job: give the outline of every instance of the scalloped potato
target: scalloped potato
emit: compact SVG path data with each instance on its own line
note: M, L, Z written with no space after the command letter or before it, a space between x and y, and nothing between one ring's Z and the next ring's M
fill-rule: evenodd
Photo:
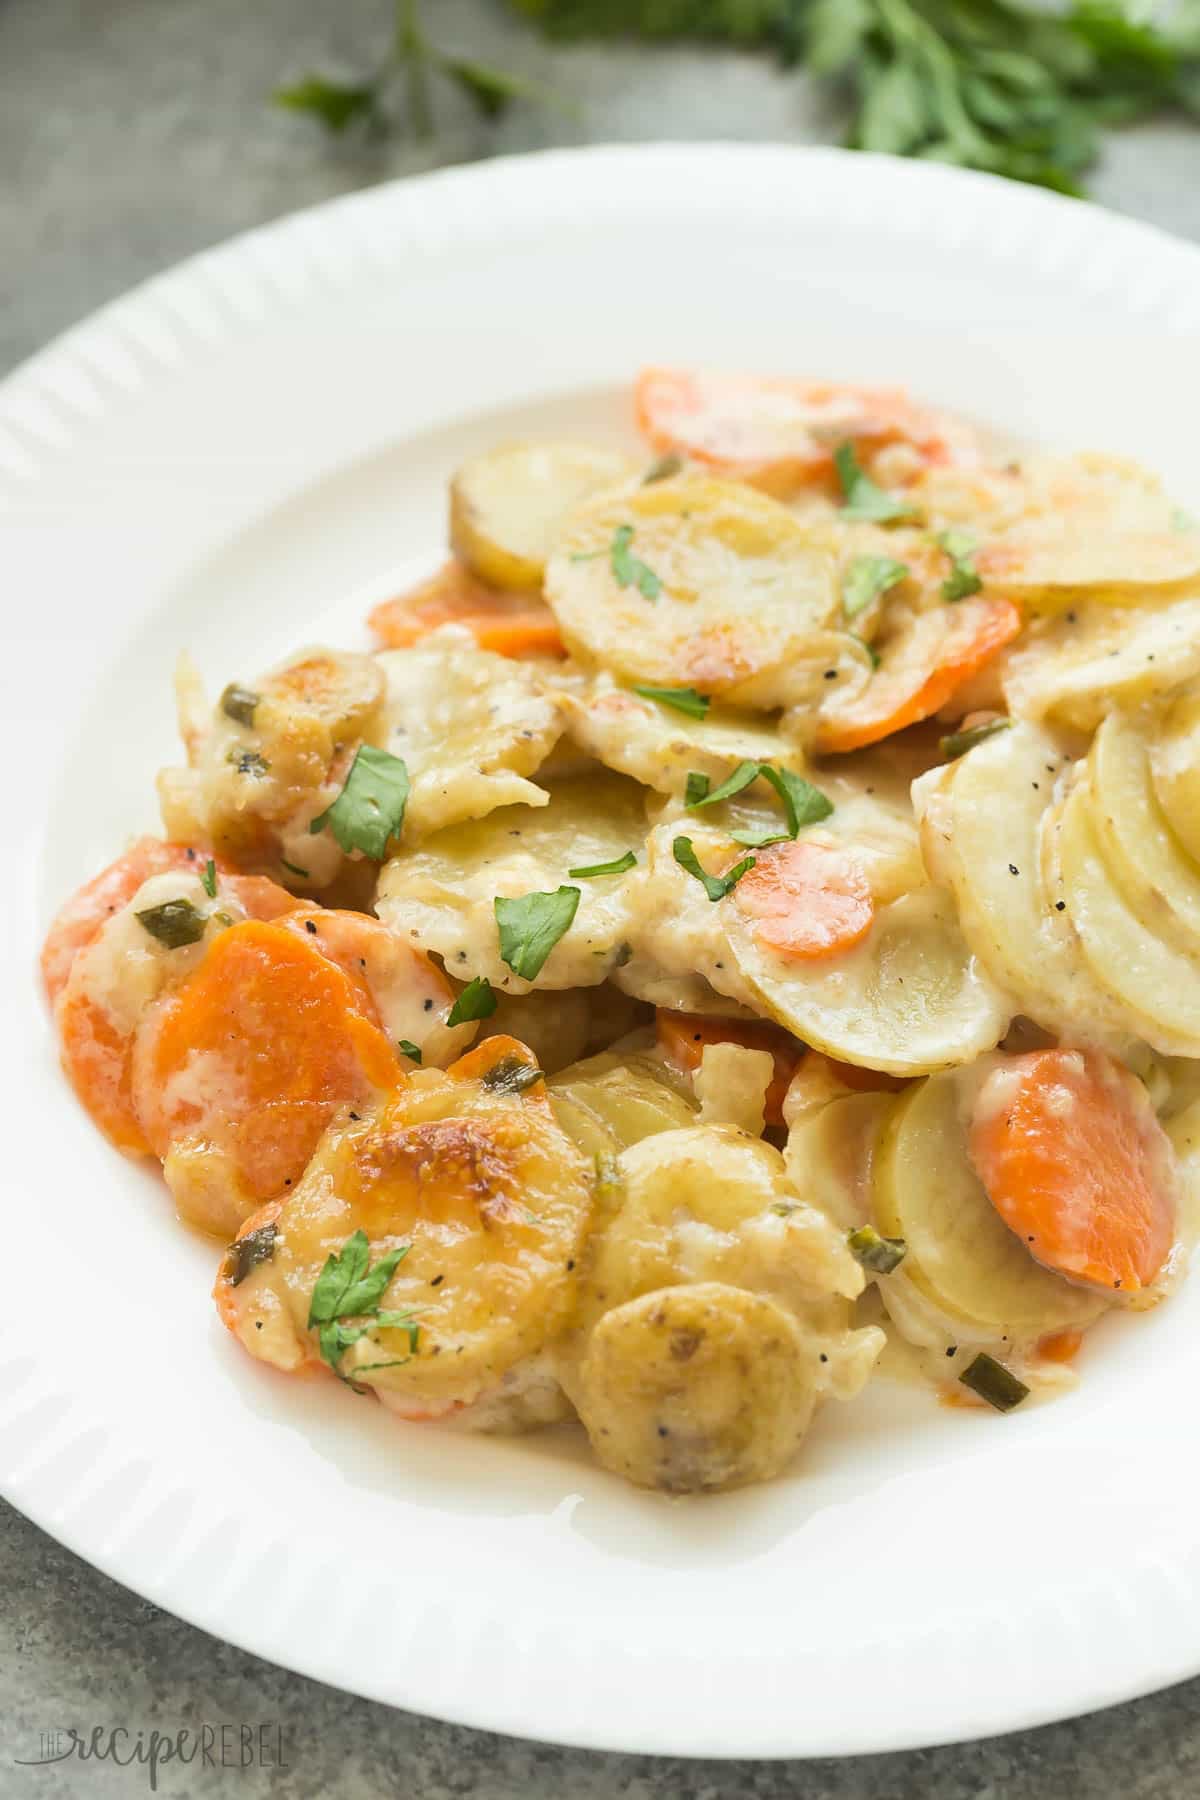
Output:
M433 578L369 612L378 651L305 649L211 703L186 657L175 680L186 763L157 778L168 841L142 838L66 903L49 928L41 965L67 1076L100 1130L124 1153L156 1157L181 1217L230 1242L213 1290L220 1318L252 1357L378 1399L402 1420L479 1433L524 1432L575 1418L603 1467L643 1488L703 1495L785 1475L823 1401L851 1401L868 1380L917 1378L946 1400L1005 1411L1068 1385L1083 1335L1107 1311L1157 1305L1180 1283L1200 1220L1200 534L1149 472L1110 454L1022 455L893 389L660 367L642 372L633 400L646 454L563 439L484 447L449 476L449 558Z

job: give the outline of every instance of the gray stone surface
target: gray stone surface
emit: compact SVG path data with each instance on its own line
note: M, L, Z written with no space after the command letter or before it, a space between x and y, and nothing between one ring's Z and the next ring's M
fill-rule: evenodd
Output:
M440 128L434 146L329 144L312 125L264 104L272 85L319 65L354 74L371 63L387 30L388 0L0 0L0 373L127 286L236 231L361 185L445 162L563 142L716 137L832 141L841 128L835 102L750 56L611 48L552 53L525 33L494 0L426 0L426 14L443 44L520 69L578 102L576 115L518 107L496 127L481 125L455 92L438 94ZM1080 1721L969 1746L844 1762L708 1764L577 1753L491 1737L391 1711L294 1676L214 1641L113 1585L9 1510L0 1514L0 1795L95 1796L147 1793L146 1771L72 1761L31 1769L43 1730L126 1724L131 1730L261 1722L281 1728L286 1767L162 1768L157 1792L170 1797L232 1792L251 1800L268 1796L480 1796L490 1800L971 1800L1175 1799L1200 1793L1200 1682ZM1093 186L1104 202L1200 239L1200 137L1170 122L1129 132L1115 142Z

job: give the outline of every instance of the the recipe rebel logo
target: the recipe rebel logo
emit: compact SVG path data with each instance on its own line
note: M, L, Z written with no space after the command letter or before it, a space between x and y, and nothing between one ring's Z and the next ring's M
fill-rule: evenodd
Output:
M120 1725L96 1725L85 1728L57 1727L39 1732L37 1754L13 1759L18 1766L41 1767L70 1761L145 1768L150 1792L157 1792L159 1771L169 1764L196 1765L203 1768L246 1769L253 1767L291 1767L285 1752L283 1726L271 1722L203 1723L166 1732L153 1727L133 1728Z

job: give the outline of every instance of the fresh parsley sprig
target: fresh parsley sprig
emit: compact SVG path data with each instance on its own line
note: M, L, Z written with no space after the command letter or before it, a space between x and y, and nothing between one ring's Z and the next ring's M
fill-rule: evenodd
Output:
M339 1367L345 1350L378 1328L405 1330L409 1340L410 1355L416 1352L419 1339L419 1323L409 1310L380 1310L380 1302L394 1272L411 1247L407 1244L385 1254L371 1267L370 1246L366 1233L359 1228L348 1238L340 1251L329 1254L314 1286L310 1301L308 1329L316 1327L321 1357L342 1380L349 1380ZM371 1368L394 1366L408 1358L366 1366ZM351 1323L357 1319L367 1323Z

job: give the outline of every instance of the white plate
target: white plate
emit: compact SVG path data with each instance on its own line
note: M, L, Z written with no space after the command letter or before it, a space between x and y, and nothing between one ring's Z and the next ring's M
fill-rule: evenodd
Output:
M467 449L526 432L626 433L628 380L642 361L689 360L911 383L920 392L1050 443L1122 449L1161 468L1185 503L1198 501L1200 254L1152 231L1040 193L936 168L822 151L714 146L597 150L499 162L369 191L244 237L139 290L59 342L0 390L7 748L3 873L10 925L0 941L8 1267L0 1316L0 1471L10 1500L99 1568L189 1620L277 1662L372 1697L482 1727L608 1749L741 1756L844 1753L917 1745L1025 1726L1127 1697L1200 1670L1200 1556L1195 1525L1200 1285L1152 1315L1098 1332L1073 1396L1008 1418L944 1411L919 1394L879 1384L854 1406L826 1409L792 1478L729 1497L676 1503L627 1489L592 1466L569 1433L503 1443L401 1424L330 1385L291 1384L245 1358L218 1325L207 1294L217 1254L178 1228L158 1180L105 1147L65 1089L32 970L38 940L55 903L153 817L152 771L173 753L170 665L185 644L217 682L324 631L359 642L363 601L438 553L446 472Z

